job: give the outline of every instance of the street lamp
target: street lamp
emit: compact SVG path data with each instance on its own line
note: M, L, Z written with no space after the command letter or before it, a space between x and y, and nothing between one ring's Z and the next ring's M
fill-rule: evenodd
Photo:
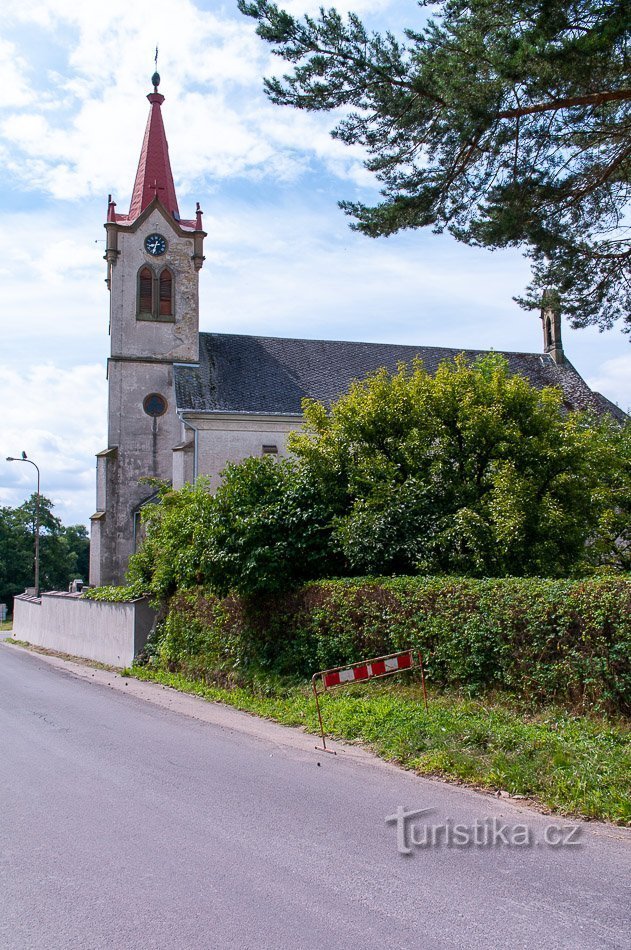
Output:
M36 463L29 459L23 450L20 458L8 457L5 459L8 461L26 462L34 466L37 472L36 516L35 529L35 563L34 567L35 573L35 596L39 598L39 575L40 571L39 552L40 516L40 471Z

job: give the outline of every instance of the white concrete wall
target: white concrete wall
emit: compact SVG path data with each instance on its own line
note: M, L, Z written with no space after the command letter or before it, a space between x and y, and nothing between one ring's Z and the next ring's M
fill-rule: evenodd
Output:
M145 644L156 614L144 599L125 603L110 603L85 600L78 596L55 592L42 595L38 600L21 595L14 599L13 637L38 646L119 667L129 666Z

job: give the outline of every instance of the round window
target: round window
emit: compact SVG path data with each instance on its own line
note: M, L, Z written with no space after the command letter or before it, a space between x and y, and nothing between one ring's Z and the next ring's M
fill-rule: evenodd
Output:
M164 397L158 393L151 393L144 398L143 405L143 409L146 414L152 417L158 417L164 414L167 409L167 403Z

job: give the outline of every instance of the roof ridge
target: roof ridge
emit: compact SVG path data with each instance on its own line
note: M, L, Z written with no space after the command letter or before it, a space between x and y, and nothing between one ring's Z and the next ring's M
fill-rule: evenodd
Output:
M271 341L305 343L325 343L339 345L348 345L414 349L441 350L458 353L473 353L480 354L497 353L501 355L525 356L541 358L545 354L529 351L516 351L474 348L465 346L461 347L446 346L441 344L419 344L358 340L348 340L295 337L273 336L255 334L223 333L212 331L200 331L200 336L222 338L258 340L262 341L267 340ZM576 372L575 367L570 367Z
M178 411L280 415L300 415L303 398L311 398L328 405L346 391L353 380L362 379L382 366L394 372L398 363L408 363L418 354L429 372L434 372L442 361L462 352L470 357L481 356L491 351L407 344L330 340L315 340L291 337L267 337L244 334L201 332L200 337L200 356L198 365L174 365L174 374ZM540 390L553 385L562 389L567 407L575 409L590 409L602 413L606 408L571 364L556 365L551 357L538 353L520 353L496 351L507 359L511 371L526 378Z

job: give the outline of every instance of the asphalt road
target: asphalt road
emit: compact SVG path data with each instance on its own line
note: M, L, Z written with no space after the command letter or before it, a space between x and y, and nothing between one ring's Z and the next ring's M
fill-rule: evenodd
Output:
M543 841L548 826L576 824L552 819L504 800L420 778L380 763L353 747L340 747L337 757L316 753L312 737L165 690L85 668L73 669L0 643L0 947L8 950L214 948L437 948L572 948L631 948L630 909L631 837L627 831L588 823L572 834L577 845L551 846ZM407 856L397 851L397 822L385 823L398 809L433 809L406 826ZM478 827L478 841L493 838L492 819L496 819L496 844L454 845L453 823L462 824L461 837ZM415 845L438 824L452 827L452 845L445 846L446 831L438 832L437 846Z

